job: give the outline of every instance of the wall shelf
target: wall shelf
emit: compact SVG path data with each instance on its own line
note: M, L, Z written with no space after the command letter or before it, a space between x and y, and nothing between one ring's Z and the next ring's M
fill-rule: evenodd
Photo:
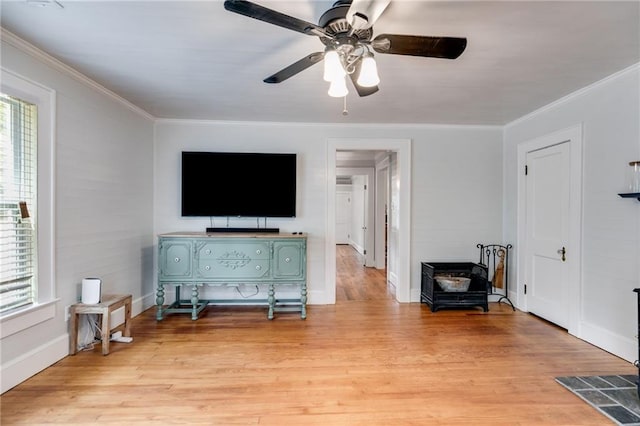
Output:
M635 192L637 193L619 193L618 195L623 198L637 198L639 202L640 200L640 192Z

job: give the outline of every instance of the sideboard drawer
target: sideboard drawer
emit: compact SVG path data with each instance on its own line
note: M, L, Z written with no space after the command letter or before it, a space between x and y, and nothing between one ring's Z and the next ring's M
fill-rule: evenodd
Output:
M225 258L212 259L201 258L196 260L196 278L225 280L230 281L254 280L262 278L268 278L270 274L269 263L268 259Z
M270 249L269 242L259 242L247 241L243 242L215 241L198 241L196 247L196 259L228 259L229 261L236 260L240 261L250 259L264 259L268 260L270 256Z
M235 281L245 279L257 279L269 277L270 273L269 259L270 255L270 247L269 242L249 241L231 241L227 238L223 241L200 241L196 242L195 263L195 270L196 278L209 279L217 279Z

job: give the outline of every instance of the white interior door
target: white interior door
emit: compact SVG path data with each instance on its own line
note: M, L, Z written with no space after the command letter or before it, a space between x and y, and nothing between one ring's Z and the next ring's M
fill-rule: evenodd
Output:
M336 194L336 244L348 244L351 231L351 213L352 209L351 204L351 191L338 191Z
M525 267L527 307L529 311L564 328L569 328L569 270L572 254L567 251L569 244L570 170L571 165L570 144L566 142L527 153L526 158L527 169L526 182L526 242Z

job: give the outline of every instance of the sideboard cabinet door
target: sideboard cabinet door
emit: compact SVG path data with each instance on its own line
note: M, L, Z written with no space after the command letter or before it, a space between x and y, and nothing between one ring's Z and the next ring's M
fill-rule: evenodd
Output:
M295 241L275 241L273 246L274 250L274 269L273 274L274 278L289 279L305 279L306 252L304 248L304 241Z
M192 241L182 239L178 241L166 240L161 241L159 249L160 279L190 278L192 274L191 256L192 250Z

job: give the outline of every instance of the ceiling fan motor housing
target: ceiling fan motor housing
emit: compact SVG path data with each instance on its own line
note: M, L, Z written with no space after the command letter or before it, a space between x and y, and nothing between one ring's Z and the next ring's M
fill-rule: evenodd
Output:
M352 27L346 18L351 2L350 0L339 0L334 3L333 7L328 10L320 17L318 25L323 28L329 34L335 37L335 39L327 37L319 37L324 45L335 45L336 41L340 44L350 39L355 39L349 42L354 44L360 41L368 42L371 38L373 33L372 27L364 29L357 29L348 37L344 37L352 32Z

